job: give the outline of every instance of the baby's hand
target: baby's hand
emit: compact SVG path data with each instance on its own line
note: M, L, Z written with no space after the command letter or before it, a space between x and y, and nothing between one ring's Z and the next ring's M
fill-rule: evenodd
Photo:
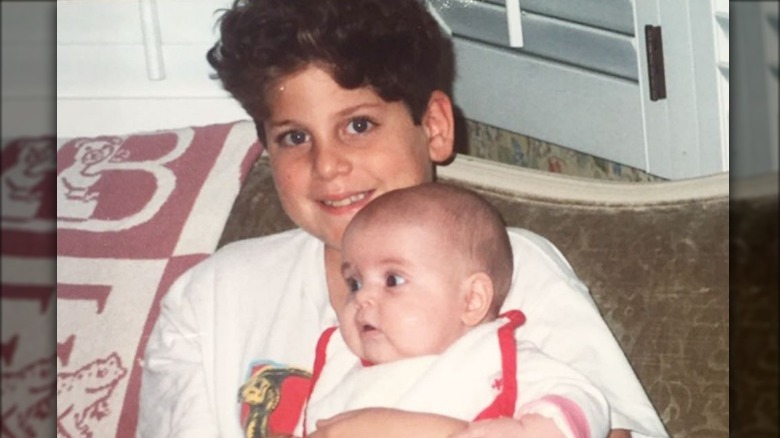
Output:
M454 434L449 438L494 438L517 437L552 438L565 438L552 419L536 414L523 415L520 419L504 418L488 420L483 420L470 423L465 430Z

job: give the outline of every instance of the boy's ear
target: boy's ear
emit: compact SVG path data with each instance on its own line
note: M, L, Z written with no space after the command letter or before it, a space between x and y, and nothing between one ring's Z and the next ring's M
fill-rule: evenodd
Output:
M436 163L440 163L445 161L450 158L453 152L454 144L454 134L455 130L452 103L447 94L441 91L436 90L431 94L425 114L423 114L422 123L428 138L429 158Z
M468 326L474 326L482 322L491 309L493 300L494 292L492 281L486 273L482 272L477 272L469 277L466 281L466 288L465 307L461 318L463 323Z

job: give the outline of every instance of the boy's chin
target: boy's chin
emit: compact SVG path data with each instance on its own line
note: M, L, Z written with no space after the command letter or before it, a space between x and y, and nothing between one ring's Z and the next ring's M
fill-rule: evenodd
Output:
M337 227L333 227L326 229L311 229L305 226L301 227L308 233L324 243L327 250L341 252L342 245L341 241L348 222L344 222L343 226Z
M337 238L329 237L324 237L318 236L325 244L326 249L332 251L339 252L339 254L342 250L341 238L342 234Z

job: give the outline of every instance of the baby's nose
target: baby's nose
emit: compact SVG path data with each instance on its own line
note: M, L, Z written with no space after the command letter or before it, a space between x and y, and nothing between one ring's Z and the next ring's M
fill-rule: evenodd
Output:
M370 287L364 287L356 292L354 298L358 308L362 308L374 304L375 298L374 294Z

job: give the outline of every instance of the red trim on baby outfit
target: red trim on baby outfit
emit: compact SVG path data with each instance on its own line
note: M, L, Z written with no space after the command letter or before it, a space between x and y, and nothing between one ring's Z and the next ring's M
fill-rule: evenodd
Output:
M516 376L517 362L517 356L516 343L514 333L515 329L523 324L526 319L524 314L518 310L511 310L499 316L508 318L510 320L498 330L498 337L502 361L502 379L501 392L497 395L492 404L483 410L474 420L480 420L504 417L513 417L515 410L515 405L517 397L517 383Z
M501 391L496 397L493 402L478 415L475 420L505 417L513 417L517 398L516 361L516 344L514 331L526 321L525 315L520 310L511 310L499 316L510 320L498 329L498 338L502 363L502 386ZM337 327L330 327L323 332L317 344L309 396L307 398L307 404L310 399L325 363L327 347L330 339ZM307 437L306 424L306 409L304 409L303 437ZM374 364L361 359L361 365L370 366Z
M330 327L323 332L318 340L315 352L315 359L313 367L310 390L306 400L307 405L311 397L315 386L319 378L325 363L327 347L330 339L334 332L336 331L337 327ZM306 419L307 406L304 406L303 431L303 437L307 437L306 424L307 417Z

